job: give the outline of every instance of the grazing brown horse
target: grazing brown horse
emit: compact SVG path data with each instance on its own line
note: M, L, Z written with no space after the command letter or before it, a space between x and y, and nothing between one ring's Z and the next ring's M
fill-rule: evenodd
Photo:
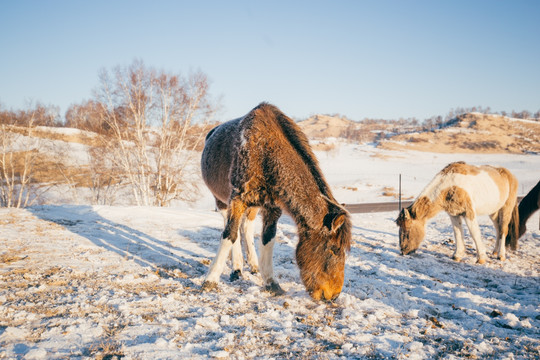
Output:
M518 206L519 218L519 222L518 233L520 238L526 231L526 225L527 221L540 207L540 180L520 202ZM515 226L514 221L509 226ZM510 240L507 236L507 242Z
M518 222L517 199L518 181L507 169L488 166L477 166L469 165L463 162L456 162L448 165L435 176L410 207L402 209L396 222L399 227L399 241L402 254L406 255L417 250L423 240L426 221L441 211L447 212L451 219L456 241L456 248L453 258L458 261L465 255L465 247L463 237L462 218L466 222L477 249L477 262L481 264L485 263L487 258L476 217L480 215L489 215L494 225L497 234L494 256L498 256L500 260L505 260L506 254L505 242L507 234L510 235L510 245L512 249L516 250L518 237L516 232L508 233L510 221Z
M212 263L202 288L208 290L216 287L230 252L233 247L233 270L239 275L242 265L235 254L241 256L241 249L237 238L249 230L249 224L260 209L263 219L259 264L261 274L266 289L276 294L284 293L274 278L272 256L278 220L284 209L297 224L299 239L296 251L296 258L302 280L309 294L315 299L332 300L340 294L344 280L344 270L346 254L350 247L351 235L350 215L334 198L324 178L306 137L296 124L276 107L263 102L245 116L222 124L211 130L207 136L201 162L203 179L215 198L218 208L227 211L225 227L217 254Z

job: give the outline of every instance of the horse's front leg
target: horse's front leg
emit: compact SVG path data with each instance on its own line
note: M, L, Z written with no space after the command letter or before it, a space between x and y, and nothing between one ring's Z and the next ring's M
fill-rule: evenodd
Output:
M260 262L259 260L261 274L264 284L265 289L275 295L283 295L285 292L274 278L273 265L273 250L275 242L275 238L277 229L277 222L281 214L281 210L278 208L263 208L263 229L261 239Z
M210 267L207 275L202 287L203 290L211 290L217 288L218 283L227 259L230 253L232 248L238 237L239 224L247 207L241 200L231 200L227 214L227 222L224 230L222 234L220 245L217 253ZM241 246L240 248L240 257L241 255Z
M453 257L454 260L459 261L464 257L465 253L464 236L461 216L450 216L453 228L456 244L456 248Z
M465 220L476 246L477 252L477 264L483 264L486 262L487 258L486 254L486 250L481 237L481 233L479 227L476 217L471 219L465 216Z

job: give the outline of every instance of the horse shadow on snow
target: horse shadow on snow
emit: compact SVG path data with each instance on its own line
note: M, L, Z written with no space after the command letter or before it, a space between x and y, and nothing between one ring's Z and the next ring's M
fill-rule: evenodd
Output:
M117 223L100 215L90 206L62 206L48 205L29 208L32 213L42 220L55 223L62 226L71 232L90 240L94 244L108 251L115 253L140 265L156 271L166 269L170 270L177 269L191 278L201 276L207 271L207 266L203 264L203 256L183 247L174 246L170 243L128 226ZM218 230L214 229L213 233L218 235Z

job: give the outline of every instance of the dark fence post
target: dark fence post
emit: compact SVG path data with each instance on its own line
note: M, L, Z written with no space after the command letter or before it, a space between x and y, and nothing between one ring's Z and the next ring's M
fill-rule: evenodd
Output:
M399 210L400 213L402 208L401 203L401 174L399 174Z

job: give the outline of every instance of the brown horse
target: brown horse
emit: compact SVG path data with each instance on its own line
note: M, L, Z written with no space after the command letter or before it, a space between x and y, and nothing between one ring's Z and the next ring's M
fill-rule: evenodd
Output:
M344 270L346 254L350 247L351 235L350 215L334 198L305 136L297 125L277 108L263 102L245 116L222 124L211 130L207 136L201 162L203 179L215 198L218 208L227 210L226 223L217 254L212 263L203 285L205 291L216 287L230 252L233 247L233 269L238 275L241 271L241 249L237 237L249 231L249 224L259 209L263 218L259 264L261 273L266 289L276 294L284 293L274 278L272 256L278 220L284 209L297 224L299 239L296 251L296 258L302 280L309 294L315 299L333 300L340 294L344 280ZM246 242L253 241L252 235Z
M396 222L399 227L399 241L402 254L408 254L417 250L424 237L425 222L443 210L449 214L453 227L456 243L456 248L453 258L459 261L465 254L465 247L463 237L462 218L466 222L477 249L477 262L481 264L485 263L487 258L476 217L480 215L489 215L495 227L497 235L494 256L498 256L500 260L505 260L506 254L505 242L507 234L510 235L510 247L515 250L517 246L517 232L508 233L510 221L518 222L517 199L518 181L507 169L488 166L475 166L466 164L462 161L450 164L437 174L421 193L411 206L402 210Z
M518 207L519 217L519 222L518 233L520 238L526 231L526 225L527 221L540 207L540 180L520 202ZM515 226L514 221L509 226ZM507 236L507 242L510 240Z

